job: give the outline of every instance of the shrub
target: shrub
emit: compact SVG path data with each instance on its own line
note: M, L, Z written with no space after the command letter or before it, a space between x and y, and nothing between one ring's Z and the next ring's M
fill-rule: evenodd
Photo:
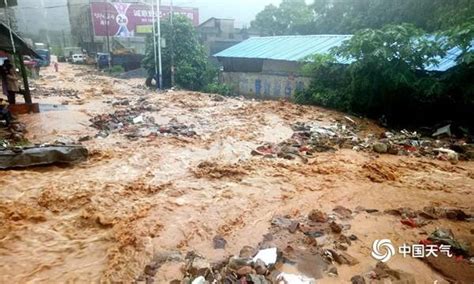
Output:
M216 83L209 83L203 90L204 92L209 93L213 93L222 95L226 96L230 96L233 94L232 89L229 85Z

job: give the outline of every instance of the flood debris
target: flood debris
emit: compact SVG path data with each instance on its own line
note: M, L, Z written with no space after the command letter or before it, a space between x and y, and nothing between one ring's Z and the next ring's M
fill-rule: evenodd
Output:
M71 145L67 146L63 145L44 145L40 146L17 147L10 149L0 150L0 169L24 168L27 167L52 164L58 163L65 164L69 164L81 162L86 160L88 156L88 150L84 147L80 145Z
M452 139L436 140L432 137L425 137L417 132L411 132L406 130L385 132L379 136L372 134L363 136L355 121L346 119L348 125L338 122L331 124L324 124L312 122L301 123L301 122L293 124L292 128L294 132L291 138L280 143L264 143L252 151L252 155L293 160L299 157L305 161L309 158L315 157L317 153L335 151L346 148L361 151L373 152L379 154L388 154L404 156L427 157L457 163L460 158L467 160L472 159L474 151L465 151L472 144L468 144L461 140L457 141ZM448 126L440 130L440 133L450 132ZM469 153L460 157L458 153ZM436 138L443 137L439 133ZM447 138L452 138L451 135L446 135Z
M71 89L65 88L61 88L51 87L45 88L41 86L37 86L37 87L34 92L34 96L35 95L43 97L65 97L75 99L80 99L79 92L78 90Z
M0 128L0 150L4 150L10 148L14 148L15 146L29 144L28 140L25 138L26 130L26 125L18 121L14 120L6 127Z
M429 248L435 251L435 253L421 259L435 270L439 272L450 281L454 283L468 283L474 279L474 265L473 261L474 253L466 241L457 239L451 230L443 228L438 228L431 233L427 239L420 240L419 244L424 246L425 250Z
M106 137L113 133L117 133L125 135L127 138L131 139L155 137L159 134L166 136L170 135L177 136L193 137L197 135L192 126L189 126L179 123L175 120L170 121L167 125L161 125L157 124L152 116L144 114L134 109L125 109L121 110L116 110L114 113L97 115L90 120L92 124L91 126L99 130L99 132L96 137Z
M451 132L451 125L449 124L445 126L437 129L437 131L431 136L436 137L443 135L446 135L450 137L452 135Z
M316 282L316 280L312 278L309 278L305 276L292 274L282 272L284 273L280 273L276 278L277 281L282 281L282 283L301 284L315 284Z
M216 235L213 239L213 245L214 249L224 249L227 243L227 241L220 235Z
M404 207L393 209L388 209L383 212L387 214L396 216L400 216L404 219L408 218L415 219L415 218L428 220L447 219L457 221L472 221L473 216L472 213L467 213L463 210L456 208L447 208L427 206L420 210L415 210L410 208Z
M263 236L257 248L246 246L241 249L240 253L217 263L210 263L193 252L188 253L189 259L184 272L192 282L204 276L206 283L316 283L315 281L325 276L332 277L338 277L338 271L336 265L356 265L359 261L345 251L352 243L349 237L344 234L349 226L342 226L337 216L319 210L315 210L307 216L319 216L312 220L306 217L275 216L271 221L269 233ZM294 224L300 224L294 231L290 230ZM310 234L317 229L321 234ZM306 242L309 238L314 241L310 243ZM321 237L327 238L326 242L322 241ZM338 230L334 231L333 226L337 226ZM221 239L216 236L213 241Z

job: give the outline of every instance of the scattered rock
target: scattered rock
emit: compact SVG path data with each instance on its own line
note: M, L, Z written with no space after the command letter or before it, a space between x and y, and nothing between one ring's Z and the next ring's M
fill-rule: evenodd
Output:
M188 270L188 271L191 275L198 276L206 276L211 267L209 263L203 258L199 257L195 257L192 262L191 266Z
M242 258L251 258L258 252L252 247L248 246L244 246L240 251L239 255L241 259Z
M341 219L348 219L352 217L352 212L351 210L346 208L342 206L336 206L333 210L334 212L338 214Z
M338 276L338 272L336 266L335 268L334 266L330 268L328 272L328 275L331 277L336 277Z
M237 270L237 274L242 277L242 276L246 276L250 274L254 274L256 273L254 269L250 266L244 266L242 267Z
M213 243L214 249L224 249L227 243L227 242L222 236L218 235L216 235L213 239Z
M265 264L262 260L258 259L254 262L254 266L253 266L257 274L261 275L265 275L266 274L268 270Z
M309 220L313 221L314 222L318 222L323 223L327 221L328 219L328 218L327 214L319 210L314 209L314 210L311 211L308 216Z
M245 266L250 266L252 263L252 259L247 258L231 257L229 260L228 265L229 269L234 270L232 271L237 271L241 268Z
M159 265L155 262L153 262L151 263L146 265L144 271L144 273L150 276L155 276L156 273Z
M340 225L333 221L333 222L330 223L330 227L332 231L333 232L337 234L341 233L343 229L343 226Z
M373 146L373 150L377 153L383 154L388 152L388 148L387 144L381 143L375 143Z
M351 279L352 284L366 284L366 283L365 279L361 276L359 275L355 275L357 276L353 276Z

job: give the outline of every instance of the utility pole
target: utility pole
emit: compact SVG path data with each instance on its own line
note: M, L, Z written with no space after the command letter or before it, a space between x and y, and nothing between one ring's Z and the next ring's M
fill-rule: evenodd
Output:
M157 88L158 86L158 65L157 56L158 58L157 51L156 30L155 19L156 19L155 14L155 10L153 2L153 0L152 1L151 7L152 9L152 14L153 22L152 26L153 40L154 61L154 65L155 69L154 77L157 82Z
M161 43L161 34L160 15L160 6L161 2L160 0L156 0L157 6L157 23L158 43L158 51L159 71L159 76L158 80L159 84L159 89L162 90L163 88L163 81L162 66L162 62Z
M47 39L48 48L49 48L51 44L50 41L49 33L48 28L49 28L47 22L48 24L47 12L47 8L45 6L44 0L41 0L41 3L42 11L45 27L46 41Z
M108 0L104 0L104 1L106 4L106 41L108 56L108 62L109 72L111 72L112 65L111 62L110 42L109 37L109 21L108 4Z
M174 32L174 24L173 20L174 16L173 5L173 0L170 0L170 14L171 34L170 44L171 54L171 87L174 87L175 85L175 72L174 53L174 41L175 37Z

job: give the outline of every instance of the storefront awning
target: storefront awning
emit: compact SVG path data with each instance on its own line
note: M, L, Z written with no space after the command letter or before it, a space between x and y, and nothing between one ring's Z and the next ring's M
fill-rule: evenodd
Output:
M10 31L9 27L2 23L0 23L0 50L12 54L14 50L12 44L10 36ZM15 46L16 53L22 55L27 55L41 59L41 57L32 49L27 45L27 43L14 32L12 32L13 39Z

